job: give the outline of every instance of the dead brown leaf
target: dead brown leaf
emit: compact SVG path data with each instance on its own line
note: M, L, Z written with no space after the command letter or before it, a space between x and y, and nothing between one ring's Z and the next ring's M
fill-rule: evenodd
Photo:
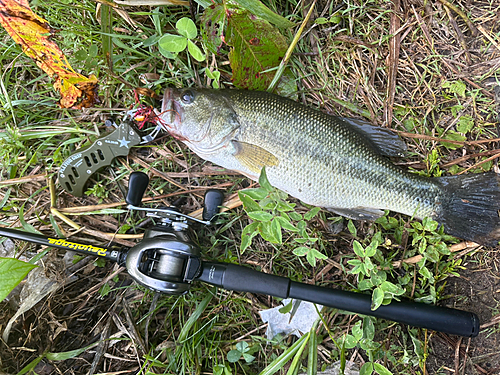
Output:
M76 108L91 107L98 102L97 90L98 80L93 74L88 78L74 71L64 55L55 42L49 40L54 32L45 20L33 13L26 0L0 0L0 23L10 35L22 48L26 55L33 59L40 68L51 77L55 79L54 88L60 92L61 96L59 105L64 108Z

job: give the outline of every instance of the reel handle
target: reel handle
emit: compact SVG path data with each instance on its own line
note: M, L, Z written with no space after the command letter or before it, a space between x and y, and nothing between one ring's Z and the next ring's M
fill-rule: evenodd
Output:
M143 196L149 184L149 177L144 172L136 171L131 173L129 180L129 185L127 195L125 200L130 209L145 211L152 213L156 215L163 213L163 217L181 216L194 221L209 225L214 216L219 212L219 206L221 206L223 201L224 195L221 190L211 189L207 190L204 197L204 207L202 215L203 220L196 219L192 217L182 214L173 208L163 208L153 209L140 207L141 205Z
M202 215L203 220L207 221L211 221L215 215L219 214L219 206L221 206L223 202L224 196L223 192L220 190L214 189L210 189L205 192L204 198L204 207Z
M129 178L129 183L128 192L125 200L128 205L134 206L138 207L141 206L143 196L148 186L149 182L149 177L145 173L138 171L134 171L136 172L132 172Z

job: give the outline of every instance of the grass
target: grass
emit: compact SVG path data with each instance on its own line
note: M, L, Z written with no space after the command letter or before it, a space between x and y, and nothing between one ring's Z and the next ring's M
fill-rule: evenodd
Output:
M323 368L338 361L343 367L351 359L366 373L373 369L383 374L382 365L396 374L447 373L448 361L432 361L435 334L385 321L373 320L325 308L317 327L300 340L290 336L268 340L258 310L277 306L278 300L265 296L230 292L197 283L182 297L158 296L131 283L126 274L111 266L82 261L73 265L62 263L63 252L51 251L43 259L45 272L62 282L69 266L78 278L25 314L7 342L0 344L0 369L12 375L31 365L37 373L61 373L73 368L75 373L108 373L126 371L160 374L212 373L217 374L290 373ZM147 198L176 194L159 200L159 204L172 204L179 197L183 213L199 209L204 186L222 186L229 197L249 185L240 175L220 174L166 134L157 142L134 149L129 158L122 158L113 164L116 179L107 169L92 178L98 183L85 198L75 198L58 190L55 205L65 216L98 235L77 231L51 214L50 192L44 174L51 177L70 154L108 131L103 120L118 117L134 103L133 87L145 86L161 94L164 87L211 86L205 67L221 71L220 86L231 85L227 55L210 56L201 64L182 51L175 60L163 58L155 42L166 32L175 34L175 21L192 15L187 7L123 8L131 21L111 11L112 25L99 25L95 2L85 1L73 4L40 0L30 5L58 31L54 37L76 70L99 76L101 105L84 111L58 108L51 82L4 32L0 30L0 144L2 225L32 226L46 234L72 234L72 239L98 244L106 243L98 233L141 233L149 221L137 214L101 213L74 216L63 209L124 201L116 182L126 184L130 170L149 170L153 176ZM447 12L441 3L407 6L398 12L402 29L398 60L387 48L392 39L389 29L394 22L390 2L350 0L339 8L332 2L317 7L313 17L326 19L306 28L290 63L298 85L298 100L333 114L369 118L373 123L402 132L409 147L408 156L395 162L427 176L485 171L496 166L496 159L477 165L492 154L476 158L473 154L495 150L497 143L455 144L435 141L437 137L463 142L498 138L496 123L498 109L490 93L499 76L493 69L498 55L495 45L481 31L474 36L460 15ZM271 243L257 235L244 253L240 251L241 233L251 221L242 206L222 213L213 226L197 228L191 235L207 260L234 262L296 280L352 290L372 291L378 287L375 273L353 265L375 264L390 282L403 289L405 296L432 303L449 296L446 286L467 268L486 266L495 253L478 252L472 263L463 251L456 256L446 254L456 240L436 234L432 223L420 223L392 213L374 223L351 222L322 211L307 221L306 235L318 239L308 245L328 257L314 265L294 253L300 236L284 230L282 243ZM473 24L492 30L498 6L484 2L469 8L467 15ZM269 1L267 6L298 22L310 8L301 3ZM0 328L13 316L16 308L4 301L0 305ZM30 259L38 250L18 242L15 256ZM368 259L358 251L378 242L377 252ZM397 80L390 86L388 66L397 62ZM84 348L96 342L98 347L64 355L48 355ZM420 263L393 263L421 254ZM292 199L301 216L311 209ZM488 335L498 335L498 325L488 326ZM391 121L387 121L387 107L393 107ZM498 35L490 31L488 35L498 44ZM468 157L459 163L448 165L459 157ZM393 92L393 106L385 99ZM463 51L461 41L465 40L469 50ZM455 3L460 9L468 9L462 2ZM111 61L104 52L112 48ZM455 20L462 36L451 25ZM14 180L32 175L33 180ZM464 301L457 298L458 307L468 302ZM434 239L436 248L426 246Z

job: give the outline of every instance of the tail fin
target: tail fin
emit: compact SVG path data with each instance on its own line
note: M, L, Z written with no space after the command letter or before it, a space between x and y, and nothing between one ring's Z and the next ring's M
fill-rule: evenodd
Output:
M444 225L445 232L461 238L485 245L496 246L500 240L500 176L493 172L476 174L446 177L438 178L445 193L442 203L442 210L436 220Z

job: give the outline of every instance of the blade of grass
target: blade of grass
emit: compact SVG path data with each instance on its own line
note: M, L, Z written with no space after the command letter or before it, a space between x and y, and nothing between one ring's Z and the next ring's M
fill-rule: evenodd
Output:
M311 336L311 330L307 335L303 335L306 337L298 349L290 366L287 372L287 375L293 375L297 374L299 367L298 369L299 362L301 359L302 354L304 350L308 343Z
M248 10L255 15L275 25L280 28L286 29L294 26L294 23L279 15L272 11L259 0L237 0L235 1L244 8Z
M179 332L178 340L180 343L184 342L187 338L190 331L194 324L200 317L207 307L209 303L213 297L213 293L209 293L200 303L193 313L191 315L187 321L182 328L180 334Z
M41 355L41 356L37 358L31 362L23 368L16 374L19 375L23 375L29 372L34 370L34 369L38 364L44 357L44 355Z
M0 209L2 209L4 207L8 200L10 196L12 190L10 187L6 192L3 199L0 202Z
M287 362L293 357L302 346L303 342L308 338L308 335L304 335L299 339L290 347L287 349L261 372L260 375L271 375L282 369Z
M95 131L79 128L62 127L46 126L37 126L35 127L26 127L19 131L17 135L17 140L21 141L45 138L68 133L82 133L92 135L96 135ZM12 133L8 131L6 132L0 132L0 139L5 138L12 138Z
M98 345L98 342L97 342L85 347L65 352L59 352L57 353L53 352L49 352L45 354L46 358L53 361L61 361L69 359L74 358L81 354L87 350L92 348Z
M38 230L31 225L31 224L27 223L24 217L24 212L26 203L30 201L33 197L40 193L43 190L47 188L44 186L31 195L22 205L19 211L19 220L23 229L28 232L32 233L41 234Z
M316 331L319 323L321 319L317 319L313 325L310 331L310 336L308 350L308 356L307 375L317 375L318 355L317 356L318 349L318 336Z
M112 52L113 48L112 37L109 35L112 31L112 24L113 20L111 7L102 3L100 9L101 30L102 32L101 36L102 40L102 52L106 59L110 71L113 71L113 65Z
M298 30L293 39L284 57L281 61L279 66L267 90L269 92L273 92L286 68L287 65L298 42L299 41L304 29L307 24L309 20L316 3L316 0L314 0L307 14Z

